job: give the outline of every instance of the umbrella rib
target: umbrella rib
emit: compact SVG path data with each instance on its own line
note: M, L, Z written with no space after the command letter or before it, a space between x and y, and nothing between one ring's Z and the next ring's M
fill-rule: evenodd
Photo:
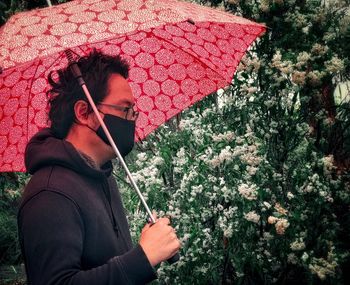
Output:
M153 36L166 42L174 46L175 46L183 51L192 57L193 57L193 54L192 54L175 43L163 38L156 35L157 34L152 33ZM200 63L204 65L210 69L216 74L217 74L228 83L231 83L227 81L228 80L223 77L225 76L223 76L215 70L202 61L198 58L196 58ZM187 20L183 22L188 22L188 20Z
M29 86L28 100L27 111L27 143L29 140L29 123L30 125L29 118L29 110L30 100L32 96L32 87L34 80L33 78ZM38 76L37 72L41 62L43 58L39 58L37 62L36 69L35 67L34 77L36 77ZM46 67L46 70L49 70L60 57L62 57L62 53L59 53L55 60L53 61L51 65ZM43 72L45 72L44 70Z
M27 111L27 142L29 142L29 123L30 125L29 118L29 113L30 100L32 96L32 88L34 80L34 78L33 77L33 81L32 79L29 86L28 98ZM38 59L34 74L34 77L35 77L38 70L41 59Z

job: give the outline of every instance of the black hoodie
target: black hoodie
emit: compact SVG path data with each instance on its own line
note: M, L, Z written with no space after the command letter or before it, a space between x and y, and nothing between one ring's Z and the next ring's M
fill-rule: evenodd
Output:
M28 284L39 285L67 284L71 285L82 284L80 285L144 284L156 278L155 273L140 245L133 248L128 225L119 192L112 176L112 163L108 163L100 170L91 167L79 152L69 142L53 137L48 128L33 137L27 146L25 156L26 169L33 175L24 192L18 215L18 222L20 242L26 266Z

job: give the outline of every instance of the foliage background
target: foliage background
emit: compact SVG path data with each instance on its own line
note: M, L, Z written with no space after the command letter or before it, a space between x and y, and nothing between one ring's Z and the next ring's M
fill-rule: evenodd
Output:
M335 96L334 92L338 83L350 79L350 28L349 1L299 0L217 0L213 1L195 1L220 9L224 9L267 25L268 31L251 49L243 60L230 87L210 96L165 125L139 145L128 161L131 169L151 207L160 210L160 215L170 215L182 241L181 260L173 266L164 264L158 268L160 284L349 284L349 246L350 142L349 101L345 95ZM9 266L22 263L16 241L15 213L19 197L28 175L7 173L0 176L0 229L0 264L15 273L21 269ZM118 166L115 173L121 187L128 211L133 237L137 242L139 232L144 223L145 217L142 207ZM0 21L4 22L9 16L17 11L47 5L45 1L0 1ZM4 283L23 283L23 276L16 275L2 278ZM52 1L53 4L67 1Z

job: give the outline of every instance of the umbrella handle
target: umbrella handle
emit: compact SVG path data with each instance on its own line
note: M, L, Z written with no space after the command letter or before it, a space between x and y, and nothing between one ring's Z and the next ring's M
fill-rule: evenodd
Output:
M179 262L180 257L179 252L176 252L176 254L169 258L167 261L170 265L177 262L178 260ZM150 226L153 226L155 224L153 221Z

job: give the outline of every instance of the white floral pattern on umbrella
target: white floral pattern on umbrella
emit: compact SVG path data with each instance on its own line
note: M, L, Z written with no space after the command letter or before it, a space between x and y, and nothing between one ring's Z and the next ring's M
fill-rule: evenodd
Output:
M141 0L115 1L78 0L57 6L20 13L13 16L0 30L0 65L3 70L0 79L0 171L24 171L23 156L26 144L33 134L47 125L47 104L46 93L48 86L46 78L49 72L67 66L67 61L63 52L67 47L82 56L88 53L94 48L113 55L119 54L131 64L129 80L136 102L136 107L140 113L137 123L136 139L142 139L167 120L214 91L229 84L240 60L251 43L266 30L264 26L224 12L189 3L170 0L164 1Z

